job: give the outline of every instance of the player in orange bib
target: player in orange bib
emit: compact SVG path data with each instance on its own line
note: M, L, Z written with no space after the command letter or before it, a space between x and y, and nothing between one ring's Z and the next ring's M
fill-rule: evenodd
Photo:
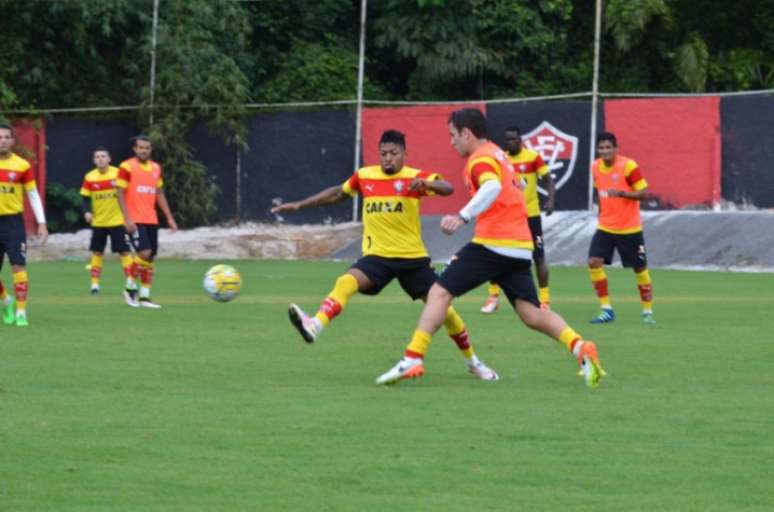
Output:
M313 343L334 318L341 314L350 298L358 292L368 295L378 295L392 280L397 279L402 289L414 300L424 300L437 277L421 237L421 222L419 203L422 197L436 195L448 196L453 192L453 187L438 174L404 166L406 147L404 134L394 130L388 130L383 133L379 143L380 165L369 166L358 169L343 185L331 187L300 201L281 204L271 209L273 213L293 212L304 208L338 203L359 193L363 199L362 217L363 225L362 256L340 277L314 316L308 316L297 304L289 304L289 318L306 342ZM469 372L481 380L498 380L497 373L482 362L475 353L463 321L454 308L450 306L443 312L441 321L463 355Z
M178 229L163 190L164 185L161 166L151 159L152 145L150 138L144 134L134 138L133 150L136 155L120 164L117 182L119 203L125 222L126 231L131 237L131 243L136 252L131 274L127 279L124 297L128 305L135 307L144 307L158 310L161 306L152 301L150 294L155 267L154 260L158 250L158 218L156 210L157 204L165 215L169 228L173 233ZM137 281L140 281L138 297Z
M610 323L616 319L609 295L607 277L603 266L611 263L616 249L620 255L623 266L633 268L641 298L643 323L655 325L652 306L652 281L647 268L647 258L640 214L640 202L648 198L648 186L636 162L619 154L615 134L604 132L597 137L597 151L599 158L592 164L592 172L599 203L598 227L591 241L588 260L590 277L600 303L601 312L590 321L595 324Z
M453 299L488 281L494 281L502 289L518 315L526 325L559 341L576 357L586 384L591 387L597 386L604 374L598 358L596 345L590 341L585 341L556 313L548 309L541 309L530 270L533 246L523 194L518 177L503 151L487 139L486 118L478 109L463 109L454 112L448 120L452 146L467 160L464 170L464 178L472 198L457 214L443 216L440 229L449 236L475 218L474 238L458 252L430 290L419 322L401 360L392 368L376 379L377 384L393 384L405 379L421 376L424 372L424 359L433 335L440 327Z
M523 145L521 135L521 130L515 126L510 126L504 130L505 147L508 159L521 179L525 198L529 225L534 248L532 257L539 286L538 293L541 307L550 308L549 272L546 264L541 216L541 208L538 193L538 180L542 181L548 194L544 209L547 216L553 213L555 201L555 186L549 169L538 152ZM488 290L488 298L480 312L487 314L493 313L498 309L500 290L496 284L490 283Z
M123 217L118 200L117 191L118 168L110 165L111 158L107 149L103 147L97 147L93 153L93 161L96 167L87 173L84 178L80 193L83 199L82 208L84 218L91 227L92 233L89 249L92 253L90 264L91 285L90 290L92 295L98 294L100 290L100 278L103 266L104 251L109 237L112 253L118 253L125 277L131 277L132 267L133 262L127 240Z
M14 129L9 124L0 124L0 270L6 253L11 265L14 288L14 299L9 295L0 280L0 307L5 325L28 326L26 306L29 285L26 269L26 234L23 216L25 192L38 224L37 235L42 244L46 242L48 234L44 209L29 162L12 152L15 141Z

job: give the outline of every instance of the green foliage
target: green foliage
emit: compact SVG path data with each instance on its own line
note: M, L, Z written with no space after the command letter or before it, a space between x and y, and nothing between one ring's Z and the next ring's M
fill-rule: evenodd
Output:
M282 66L277 75L268 82L260 99L266 102L312 101L352 99L356 97L358 69L358 56L357 52L337 47L325 47L318 44L299 43ZM365 98L383 97L385 93L366 79L364 83L364 94Z
M87 226L84 221L81 214L81 208L82 200L78 190L65 187L59 183L49 182L46 187L46 200L47 222L48 228L52 233L59 232L74 232Z
M613 38L616 47L624 52L631 49L646 36L648 25L659 18L669 21L671 12L665 0L610 0L605 3L605 11L604 15L606 30Z
M140 43L147 37L153 0L84 0L59 2L0 0L0 11L10 15L0 17L0 31L3 35L3 50L0 54L0 69L4 70L3 79L17 97L18 104L26 107L53 108L81 106L137 104L140 100L138 84L147 82L148 54L138 51Z
M594 3L565 0L516 1L502 0L384 0L369 4L367 32L366 98L376 99L464 99L510 97L588 90L591 74ZM158 73L168 75L158 83L157 99L172 99L171 105L193 110L219 128L218 133L236 142L239 136L237 100L278 101L339 99L351 97L356 77L360 1L347 0L300 0L239 2L222 0L163 0L160 5L161 21ZM0 0L0 10L14 15L0 18L4 49L0 56L0 109L135 105L148 98L151 20L153 0L72 0L55 2ZM602 88L611 91L729 91L771 87L774 80L774 3L755 0L737 0L730 9L727 0L606 0L602 55ZM215 110L206 105L231 98ZM203 81L193 89L189 86L193 78ZM173 92L184 90L194 91L190 97Z
M576 64L565 51L571 26L572 4L569 0L542 2L536 7L526 6L520 3L491 0L467 0L454 3L454 9L440 1L407 2L399 0L388 0L379 4L373 25L377 34L374 39L376 46L384 53L396 53L410 69L407 96L455 99L507 95L518 96L562 91L558 83L578 76ZM563 66L554 66L558 60Z
M211 2L207 0L168 0L159 26L156 85L153 111L150 104L150 90L146 87L143 91L144 116L153 115L154 121L149 130L157 159L163 163L167 182L166 193L179 225L189 227L215 221L217 188L201 163L193 159L192 149L184 138L194 122L201 117L205 120L212 131L220 136L229 144L245 146L244 103L249 102L248 81L236 60L245 50L250 30L240 5L233 2Z
M677 74L690 91L699 93L706 91L707 71L709 56L708 50L705 41L696 33L691 33L684 44L677 48L675 56L675 64Z

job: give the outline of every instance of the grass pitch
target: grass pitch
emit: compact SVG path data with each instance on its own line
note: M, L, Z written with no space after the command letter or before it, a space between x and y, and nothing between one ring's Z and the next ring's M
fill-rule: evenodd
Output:
M212 262L160 261L153 294L165 308L158 311L129 309L119 296L121 281L117 261L107 260L102 296L90 297L83 263L31 263L30 328L0 326L0 511L83 510L328 510L332 511L429 510L458 511L571 510L771 510L774 506L774 275L653 271L657 327L641 325L635 280L630 271L610 270L611 292L618 318L613 325L588 325L598 306L584 269L552 268L553 307L587 338L596 340L609 376L596 391L584 387L572 359L557 344L523 327L507 308L487 317L477 313L486 293L483 289L456 302L481 357L500 372L500 382L480 382L468 375L454 345L443 333L436 336L426 363L426 378L390 388L375 387L373 379L396 362L421 312L394 284L376 298L357 296L314 346L305 345L287 321L286 306L290 300L313 312L346 263L235 262L245 281L242 295L231 304L214 304L201 290L201 277Z

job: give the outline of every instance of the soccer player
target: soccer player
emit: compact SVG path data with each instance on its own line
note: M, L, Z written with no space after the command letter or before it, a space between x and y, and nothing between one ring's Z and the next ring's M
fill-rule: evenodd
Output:
M645 245L640 214L640 201L648 199L648 185L636 162L619 154L616 135L603 131L597 138L597 152L599 157L591 166L599 203L599 213L598 226L590 244L588 264L590 277L600 303L601 312L590 321L595 324L609 323L615 321L615 315L608 292L608 281L603 265L611 263L616 249L619 253L623 266L633 268L641 299L643 323L655 325L652 306L652 281L648 272Z
M378 295L394 278L413 300L426 298L428 291L437 277L421 237L421 225L419 202L422 197L435 194L447 196L453 193L453 187L438 174L420 170L404 165L406 147L404 134L395 130L387 130L382 134L379 144L380 165L369 166L358 169L343 185L331 187L300 201L281 204L272 209L272 213L291 212L313 206L335 204L359 193L363 196L363 225L362 256L339 278L315 315L309 318L295 303L289 306L289 318L306 342L313 343L328 324L342 312L350 298L358 292L368 295ZM478 378L484 380L498 380L497 373L485 365L475 354L464 323L454 308L450 307L443 311L441 322L464 356L469 371Z
M127 304L133 307L142 307L156 309L162 307L151 300L151 287L155 268L154 260L158 250L158 220L156 205L161 209L172 232L177 231L177 226L169 207L163 189L164 185L161 166L151 159L152 145L150 138L146 135L139 135L134 138L133 151L135 156L121 163L119 169L117 182L118 200L124 218L126 230L131 236L131 241L136 253L132 266L131 274L127 279L124 295ZM138 278L140 282L138 298L137 282Z
M474 239L455 254L450 263L431 288L417 327L400 361L376 380L377 384L393 384L402 380L423 375L424 358L434 334L443 322L452 300L488 281L494 281L502 288L520 318L526 325L559 341L576 357L586 384L591 387L597 386L604 373L599 360L596 345L590 341L585 341L557 314L549 309L541 309L530 270L533 246L528 224L524 196L520 186L518 176L502 150L487 138L486 117L477 109L467 108L453 112L448 121L452 146L467 159L464 169L464 179L473 198L456 214L443 216L440 229L450 236L463 225L475 219Z
M110 164L111 158L107 149L103 147L97 147L93 153L93 161L96 167L87 173L84 178L80 193L82 197L82 209L85 220L92 227L92 233L89 250L93 253L90 261L91 283L91 295L97 295L100 290L99 282L103 266L103 259L108 237L110 238L111 249L113 253L118 253L125 277L131 277L133 259L130 254L130 249L127 243L123 215L117 198L116 183L118 176L118 168Z
M541 307L550 308L549 273L545 258L540 203L538 195L537 184L539 178L549 194L545 204L545 212L547 216L553 213L555 201L555 185L549 169L538 152L523 146L520 129L514 125L505 129L504 135L507 157L522 180L528 218L528 222L534 246L532 256L535 266L535 271L539 286L539 298ZM480 312L487 314L493 313L498 309L500 289L496 284L490 282L489 289L489 297Z
M23 191L25 191L37 223L37 235L42 244L48 239L48 233L43 205L29 163L11 151L15 143L15 132L11 125L2 123L0 127L0 270L6 253L11 264L15 298L11 298L0 279L0 306L2 310L3 322L8 325L15 324L20 327L28 326L26 307L29 286L26 268L26 235L23 217L24 202Z

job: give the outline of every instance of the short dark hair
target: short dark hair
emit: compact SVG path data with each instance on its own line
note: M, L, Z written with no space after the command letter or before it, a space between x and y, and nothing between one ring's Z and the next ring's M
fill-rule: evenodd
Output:
M141 141L152 142L150 137L148 135L144 134L141 133L131 138L130 141L131 139L135 145L138 141Z
M393 129L384 131L380 139L379 144L384 144L391 143L395 144L399 146L405 150L406 148L405 135L401 132Z
M452 124L459 133L465 128L468 128L476 138L487 138L487 130L486 119L484 115L480 110L473 108L465 108L453 112L450 116L448 122Z
M515 132L519 134L520 135L522 134L521 130L518 126L512 125L505 128L504 132Z
M96 146L93 151L93 153L100 152L105 152L109 154L109 150L106 147L102 146Z
M603 141L610 141L614 147L617 147L617 139L615 135L611 132L602 132L598 134L597 139L597 144L598 144Z
M0 124L0 129L6 129L10 131L12 136L15 137L15 131L12 125L8 123L3 122L1 123Z

